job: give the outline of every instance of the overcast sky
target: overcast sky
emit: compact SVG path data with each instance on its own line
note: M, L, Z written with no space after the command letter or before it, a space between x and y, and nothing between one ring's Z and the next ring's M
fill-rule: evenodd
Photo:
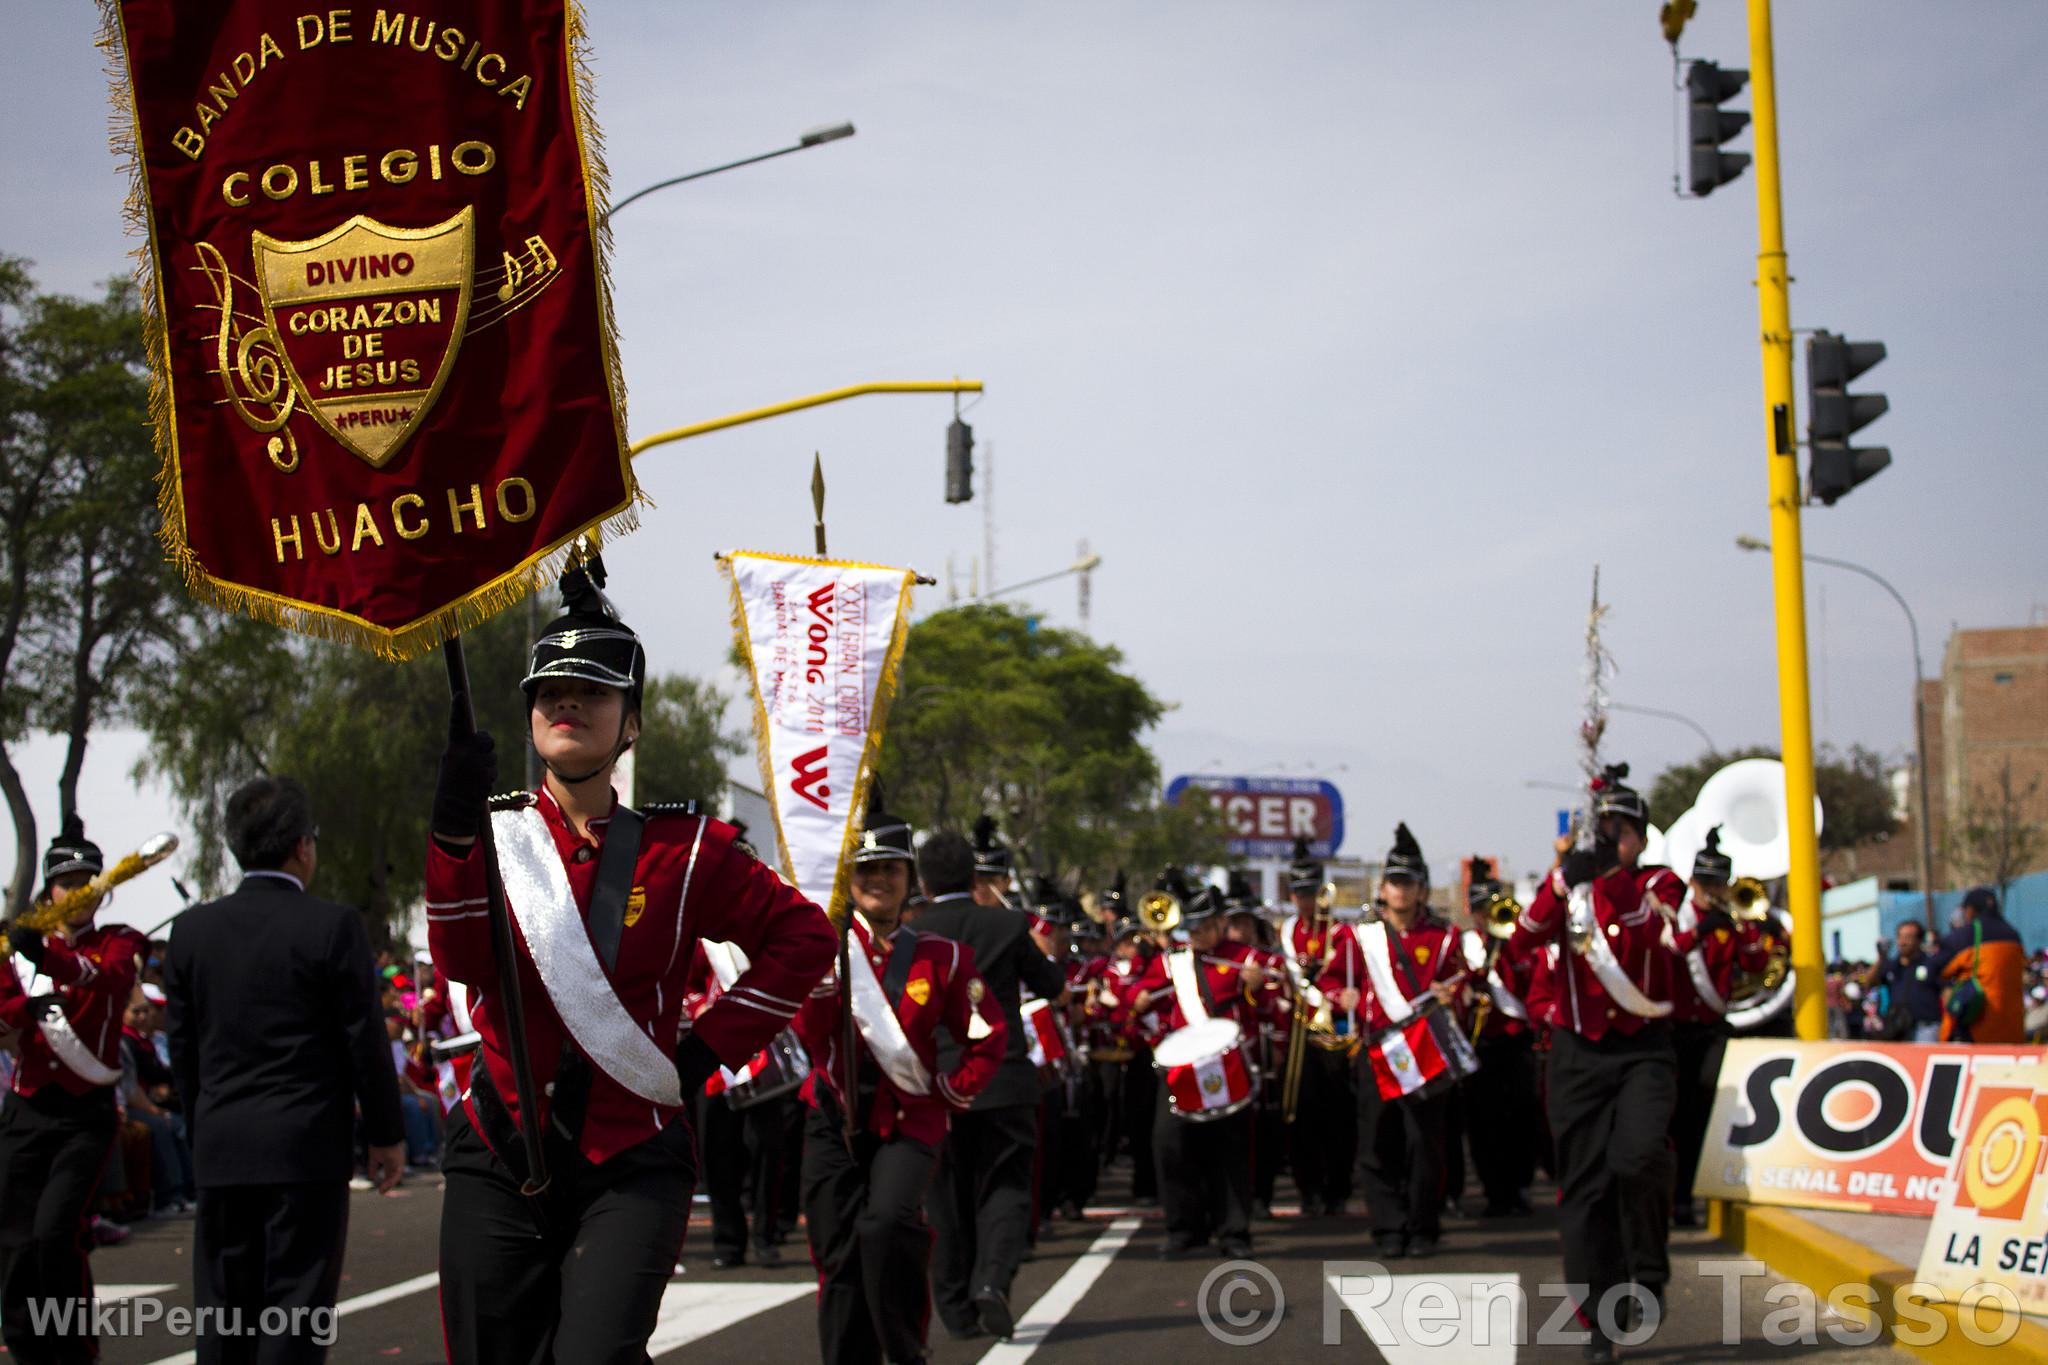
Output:
M1466 852L1500 852L1519 871L1543 856L1559 794L1524 782L1572 780L1587 579L1600 564L1620 701L1688 714L1725 747L1778 739L1769 564L1732 540L1768 532L1757 338L1754 175L1697 202L1674 198L1674 73L1649 0L1633 4L1273 3L722 5L592 1L599 112L618 191L785 144L809 126L850 118L858 137L651 196L620 216L614 269L636 435L862 380L977 377L989 392L968 416L994 465L996 579L1007 584L1066 566L1084 537L1101 556L1090 624L1173 709L1153 738L1166 771L1321 773L1344 791L1352 852L1376 858L1406 818L1445 880ZM1870 564L1917 610L1931 673L1951 628L2022 624L2048 610L2042 362L2048 6L1809 0L1779 7L1778 64L1794 323L1885 341L1891 358L1867 379L1894 407L1864 438L1894 450L1894 467L1805 523L1809 550ZM661 670L717 673L730 635L715 548L809 549L809 456L824 453L834 552L963 575L982 549L983 506L942 503L944 398L867 398L659 449L638 464L655 509L610 559L616 596ZM27 7L0 56L12 136L0 143L0 250L31 257L42 288L84 292L125 263L91 5ZM1895 604L1861 579L1817 569L1809 582L1817 735L1903 755L1912 741L1907 637ZM109 735L92 750L82 804L112 853L176 821L163 795L128 784L138 740ZM1680 724L1617 714L1608 747L1645 778L1701 748ZM1703 0L1684 52L1747 66L1743 5ZM27 761L47 839L57 752L36 744ZM1072 579L1030 596L1052 624L1077 624ZM168 888L139 883L123 900L133 919L176 905Z

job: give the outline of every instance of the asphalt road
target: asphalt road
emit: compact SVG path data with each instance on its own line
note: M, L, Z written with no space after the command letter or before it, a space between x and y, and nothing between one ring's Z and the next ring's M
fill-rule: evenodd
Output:
M1566 1362L1581 1359L1581 1345L1538 1340L1560 1299L1542 1286L1562 1279L1557 1234L1542 1191L1535 1216L1506 1220L1451 1219L1437 1256L1373 1266L1363 1216L1302 1220L1283 1209L1254 1228L1256 1266L1222 1270L1214 1256L1162 1262L1157 1209L1123 1207L1121 1172L1110 1172L1103 1205L1079 1223L1049 1223L1012 1294L1020 1331L1010 1344L953 1340L933 1321L933 1358L937 1365L1008 1365L1034 1357L1047 1362L1300 1360ZM393 1195L355 1194L338 1339L329 1359L339 1362L428 1362L442 1359L434 1276L441 1194L439 1176L413 1176ZM798 1234L784 1267L719 1271L710 1266L708 1221L700 1204L681 1271L672 1282L652 1351L655 1358L718 1365L816 1359L811 1270ZM1673 1235L1674 1283L1667 1316L1652 1341L1624 1352L1629 1360L1679 1362L1824 1356L1830 1361L1908 1360L1888 1346L1842 1346L1829 1333L1848 1327L1825 1312L1809 1313L1816 1344L1800 1342L1797 1297L1766 1303L1771 1278L1752 1274L1733 1298L1723 1294L1725 1276L1746 1264L1701 1231ZM152 1296L168 1308L189 1305L191 1219L139 1223L130 1243L94 1254L102 1297ZM140 1335L102 1340L107 1365L163 1365L189 1359L189 1344L155 1325ZM1202 1307L1223 1334L1265 1334L1254 1346L1232 1345L1203 1324ZM1514 1315L1513 1286L1519 1284L1527 1310ZM1492 1296L1490 1311L1459 1306ZM1772 1313L1782 1345L1764 1331ZM1274 1324L1275 1286L1285 1305Z

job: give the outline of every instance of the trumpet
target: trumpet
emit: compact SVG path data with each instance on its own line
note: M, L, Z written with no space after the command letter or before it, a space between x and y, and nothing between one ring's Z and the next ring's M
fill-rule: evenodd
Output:
M1502 890L1494 893L1486 903L1484 911L1487 935L1496 939L1505 939L1511 937L1523 908L1512 892Z
M1327 881L1317 890L1315 904L1318 911L1326 913L1334 907L1338 893L1337 885L1332 881Z
M1760 921L1770 914L1770 897L1764 884L1757 877L1740 877L1731 884L1726 895L1727 904L1732 917L1739 919Z
M30 907L15 921L15 925L45 933L60 928L83 911L93 907L113 888L165 860L178 848L177 835L166 832L152 837L137 851L126 856L82 886L55 896L47 903ZM0 932L0 959L10 957L14 951L4 932Z
M1161 933L1169 932L1178 927L1182 917L1182 907L1179 898L1164 890L1153 890L1140 897L1137 909L1137 918L1148 932Z

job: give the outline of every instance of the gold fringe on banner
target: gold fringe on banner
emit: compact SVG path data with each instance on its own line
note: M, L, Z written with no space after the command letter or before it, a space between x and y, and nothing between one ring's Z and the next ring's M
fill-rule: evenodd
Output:
M215 578L189 549L172 392L167 307L162 290L162 263L156 238L119 0L96 0L101 16L96 44L106 52L105 66L110 88L110 146L129 184L122 212L131 232L144 238L133 254L150 373L149 406L158 458L159 538L191 595L225 609L317 638L351 645L396 663L430 652L449 638L480 625L557 580L578 555L578 542L587 536L597 545L637 529L639 506L651 506L634 477L627 436L625 390L611 280L611 235L608 222L609 176L597 121L587 25L581 0L564 0L570 102L586 189L585 198L600 308L600 340L614 416L614 434L626 497L617 507L523 560L518 566L445 606L396 628L382 627L353 614Z

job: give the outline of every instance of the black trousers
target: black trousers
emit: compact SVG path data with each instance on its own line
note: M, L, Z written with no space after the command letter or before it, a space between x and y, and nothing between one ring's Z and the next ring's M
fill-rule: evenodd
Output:
M332 1315L342 1272L349 1214L349 1189L345 1181L200 1188L194 1238L194 1307L214 1310L202 1323L195 1353L201 1365L316 1365L326 1359L336 1322Z
M1043 1102L1044 1128L1048 1146L1041 1163L1041 1203L1054 1207L1070 1203L1084 1208L1095 1196L1101 1160L1098 1144L1102 1127L1100 1082L1095 1068L1087 1067L1071 1082L1063 1080L1048 1091Z
M1138 1200L1154 1199L1160 1195L1159 1177L1155 1162L1153 1134L1154 1116L1158 1112L1162 1090L1152 1063L1150 1048L1136 1044L1131 1059L1123 1064L1122 1103L1124 1137L1132 1162L1132 1198Z
M1444 1202L1448 1115L1452 1096L1450 1089L1424 1098L1412 1096L1393 1101L1381 1099L1375 1080L1369 1074L1360 1076L1358 1109L1361 1178L1374 1236L1439 1236Z
M1674 1152L1674 1198L1678 1204L1689 1204L1716 1091L1727 1034L1724 1024L1684 1021L1672 1025L1677 1072L1677 1090L1671 1129Z
M1358 1100L1354 1092L1353 1061L1343 1053L1309 1045L1305 1049L1295 1120L1290 1137L1290 1158L1294 1179L1305 1207L1317 1201L1340 1210L1353 1191L1353 1169L1359 1150Z
M696 1098L700 1177L711 1204L713 1252L724 1255L742 1255L750 1243L757 1249L777 1245L783 1180L785 1111L796 1101L787 1096L761 1101L742 1110L734 1110L723 1095L700 1095ZM750 1239L744 1191L752 1189L752 1233Z
M98 1358L89 1323L78 1323L66 1336L34 1332L28 1304L31 1299L75 1300L93 1295L86 1255L91 1245L88 1210L114 1147L117 1118L112 1089L102 1087L80 1098L50 1083L31 1096L8 1094L0 1114L0 1322L12 1358L26 1362L85 1362Z
M1631 1281L1660 1292L1669 1278L1667 1244L1673 1165L1668 1133L1677 1095L1675 1055L1669 1025L1653 1021L1631 1036L1612 1033L1595 1043L1562 1028L1553 1030L1547 1080L1549 1117L1558 1166L1560 1227L1566 1281L1588 1286L1587 1306L1596 1306L1607 1289Z
M931 1279L938 1312L950 1326L959 1327L975 1321L970 1299L987 1286L1007 1295L1023 1254L1031 1214L1039 1106L1029 1104L952 1114L950 1133L941 1148L926 1207L935 1235Z
M1197 1122L1170 1115L1164 1086L1158 1087L1152 1132L1168 1245L1197 1246L1213 1237L1221 1243L1249 1245L1251 1209L1251 1133L1253 1118L1250 1106L1224 1118Z
M812 1256L819 1275L818 1326L823 1365L874 1365L922 1360L929 1323L927 1272L932 1238L923 1212L937 1157L932 1148L903 1136L884 1140L863 1131L849 1149L837 1119L816 1108L807 1110L803 1170L803 1207Z
M1288 1133L1278 1095L1280 1080L1277 1071L1262 1081L1261 1096L1254 1109L1253 1128L1253 1190L1256 1201L1269 1207L1273 1202L1279 1172L1284 1164Z
M1524 1197L1535 1176L1542 1122L1533 1034L1523 1033L1482 1038L1475 1048L1480 1070L1464 1082L1466 1129L1472 1161L1489 1210L1503 1213Z
M551 1185L538 1199L520 1194L519 1183L478 1137L459 1108L449 1122L440 1244L441 1304L447 1350L454 1365L641 1365L687 1226L694 1183L690 1133L682 1122L596 1167L551 1135L548 1150Z

